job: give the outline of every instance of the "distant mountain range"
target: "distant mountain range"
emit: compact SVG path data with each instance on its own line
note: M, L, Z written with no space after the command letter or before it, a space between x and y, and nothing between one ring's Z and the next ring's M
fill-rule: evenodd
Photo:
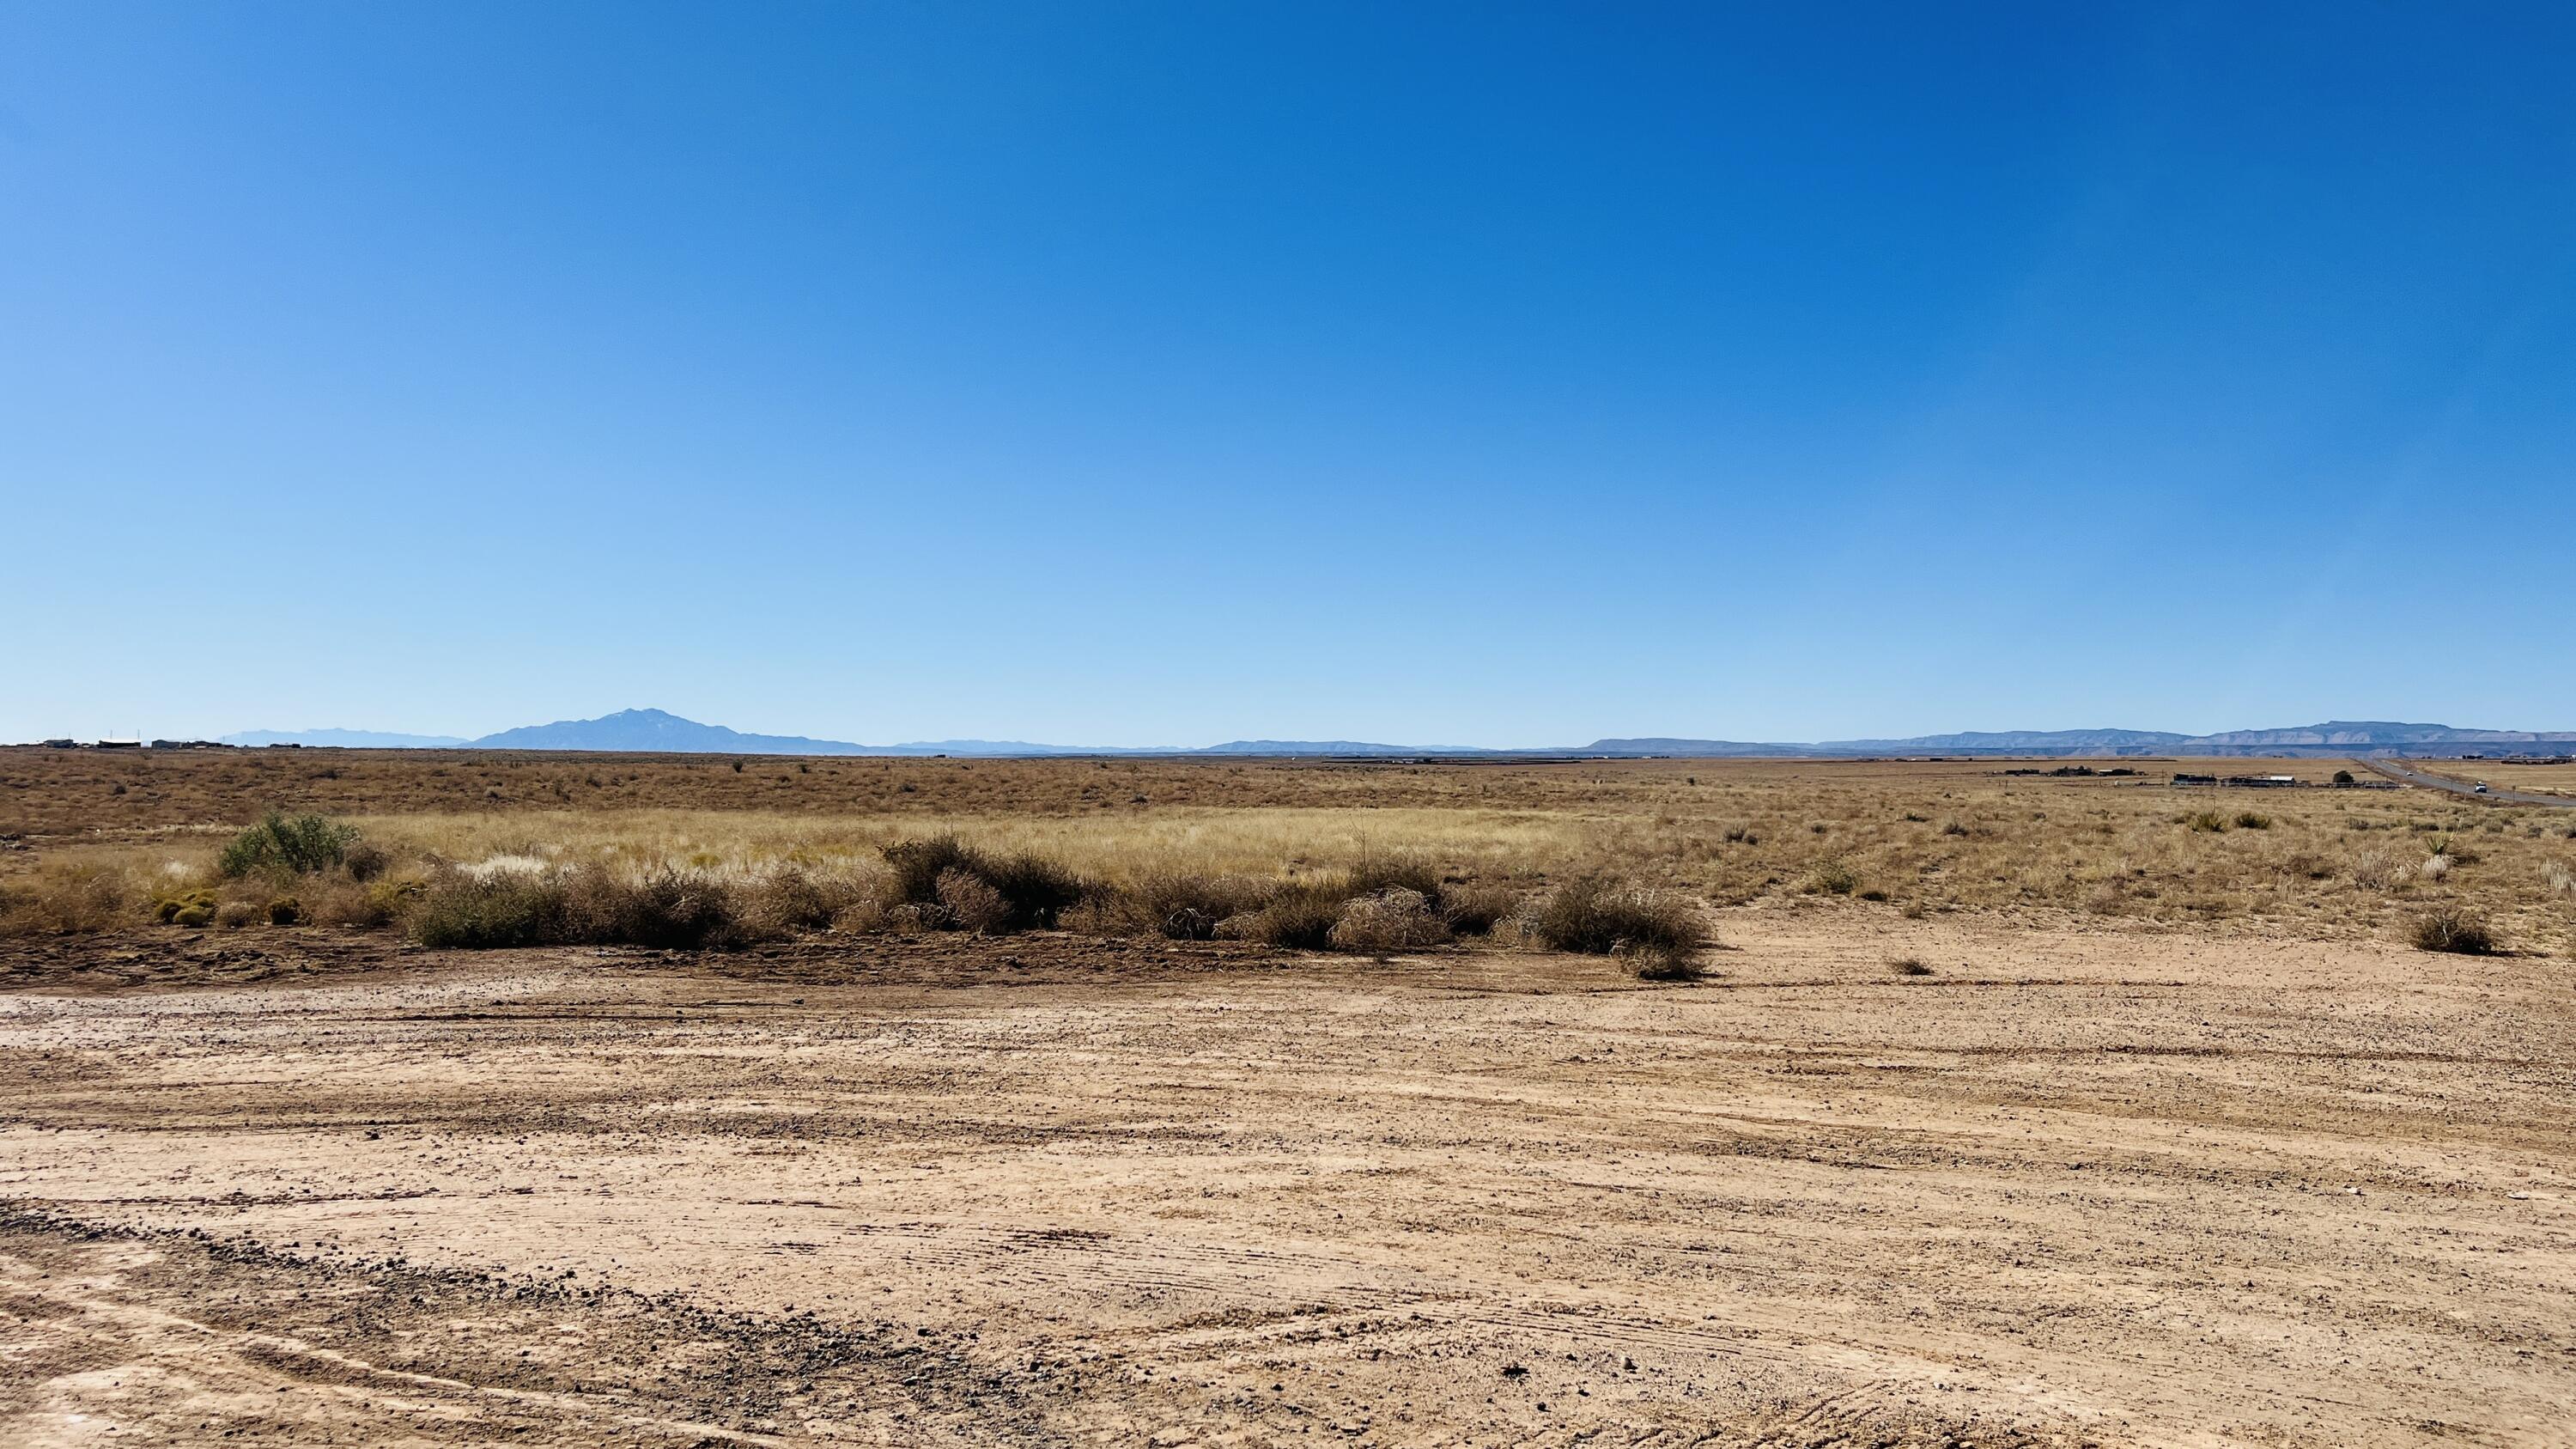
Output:
M1596 757L1788 758L1941 755L2078 756L2315 756L2454 754L2470 748L2576 752L2576 733L2463 729L2439 725L2339 720L2303 727L2199 735L2118 729L1982 732L1802 743L1765 743L1673 737L1607 738L1584 745L1506 749L1388 744L1353 741L1241 740L1203 747L1094 747L967 739L874 745L800 737L751 734L688 720L657 709L631 709L599 718L521 727L474 739L332 729L295 732L253 731L223 737L226 744L366 748L420 748L733 754L1012 757L1075 755L1172 755L1262 757Z
M219 743L241 746L263 746L291 744L316 747L390 749L413 748L458 748L476 743L466 738L326 728L305 731L285 732L258 730L223 736Z

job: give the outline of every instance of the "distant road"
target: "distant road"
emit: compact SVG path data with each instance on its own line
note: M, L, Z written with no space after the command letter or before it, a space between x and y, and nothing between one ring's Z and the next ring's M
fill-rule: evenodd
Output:
M2401 782L2444 791L2481 800L2571 808L2576 808L2576 799L2565 796L2508 790L2492 787L2483 795L2478 794L2471 782L2419 770L2387 761L2369 760L2363 762L2372 770Z

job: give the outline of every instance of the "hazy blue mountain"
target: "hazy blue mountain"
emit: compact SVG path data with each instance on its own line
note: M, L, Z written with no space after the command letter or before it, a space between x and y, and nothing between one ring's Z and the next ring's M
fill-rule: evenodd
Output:
M1669 737L1637 737L1633 738L1607 738L1561 752L1592 755L1663 755L1702 758L1739 757L1793 757L1813 754L1817 747L1794 744L1745 742Z
M628 709L596 719L562 721L507 730L471 741L474 748L653 753L849 754L891 753L885 748L801 737L750 734L684 719L660 709Z
M2445 725L2365 721L2331 721L2315 725L2283 729L2235 731L2203 737L2194 743L2245 749L2308 746L2348 749L2436 745L2565 743L2576 740L2576 732L2541 733L2482 729L2462 729Z
M1263 756L1303 756L1466 755L1498 752L1486 747L1399 745L1343 741L1238 740L1186 751L1192 754Z
M464 738L328 728L299 731L254 730L221 736L219 743L250 747L287 744L321 747L384 749L401 748L455 748L469 743Z
M1588 745L1500 749L1476 746L1391 744L1342 740L1237 740L1199 748L1070 746L1018 741L963 739L871 745L804 737L749 734L648 708L508 730L470 741L444 737L330 729L295 732L253 731L227 736L224 743L243 745L284 743L355 748L471 748L585 751L1003 758L1081 755L1176 755L1325 758L1542 755L1771 758L1915 755L2130 756L2322 755L2454 751L2470 747L2535 748L2564 752L2576 747L2576 733L2462 729L2436 724L2336 721L2307 726L2193 736L2170 732L2111 729L1979 732L1814 743L1733 741L1675 737L1606 737Z
M1965 732L1889 740L1866 739L1825 742L1819 748L1839 753L1874 753L1896 750L1911 752L2079 751L2092 750L2170 750L2186 744L2191 737L2179 733L2114 729L2044 731Z
M883 752L907 755L944 754L954 756L991 757L1041 757L1067 755L1132 754L1175 754L1188 752L1176 747L1072 746L1010 741L960 739L956 740L907 742L884 748Z

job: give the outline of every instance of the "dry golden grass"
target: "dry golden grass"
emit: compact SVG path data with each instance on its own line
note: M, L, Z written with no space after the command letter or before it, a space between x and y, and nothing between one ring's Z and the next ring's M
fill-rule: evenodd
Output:
M785 864L865 873L891 842L952 831L978 849L1041 854L1118 887L1174 875L1292 878L1335 874L1392 854L1419 855L1445 879L1529 890L1596 871L1733 907L2073 913L2120 925L2339 937L2394 934L2430 908L2476 909L2514 949L2565 949L2576 926L2576 812L2482 804L2421 791L2179 791L2164 782L2175 769L2329 777L2342 761L2155 763L2141 779L2012 777L2011 762L1626 761L1544 765L1401 765L1236 761L966 761L750 758L623 756L254 751L120 755L17 749L0 751L0 827L33 847L0 856L14 930L84 929L142 918L175 886L206 884L214 852L235 828L273 806L338 814L393 857L393 875L494 862L679 866L748 881ZM360 923L382 888L316 880L299 892L310 917ZM269 884L228 882L218 891L265 911Z

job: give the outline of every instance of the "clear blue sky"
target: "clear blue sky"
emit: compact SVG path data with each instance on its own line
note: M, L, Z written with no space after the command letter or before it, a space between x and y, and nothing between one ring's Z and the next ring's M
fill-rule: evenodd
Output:
M2538 5L642 4L0 4L0 737L334 725L463 734L647 704L740 728L876 741L954 736L1183 745L1252 734L1518 745L1642 733L1797 739L1974 728L2275 726L2335 716L2576 727L2576 6Z

